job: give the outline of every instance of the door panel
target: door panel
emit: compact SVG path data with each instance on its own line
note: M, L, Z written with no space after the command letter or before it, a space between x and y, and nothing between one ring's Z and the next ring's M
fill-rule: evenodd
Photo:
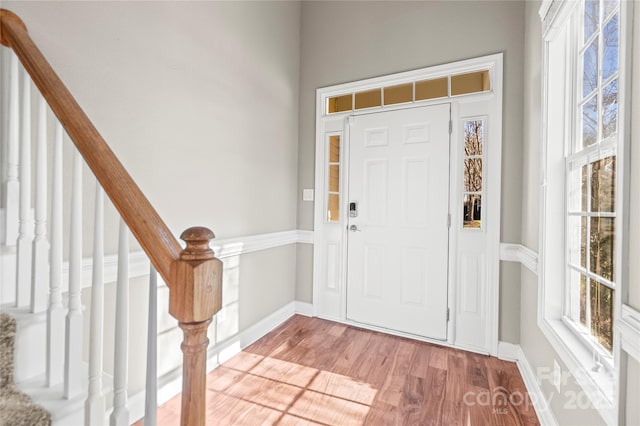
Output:
M378 113L354 117L350 129L349 202L358 203L357 217L349 217L348 248L347 319L426 337L445 340L447 336L448 238L449 186L449 130L450 104L433 106Z
M365 160L365 178L364 186L366 193L363 205L365 214L367 215L367 223L371 226L383 226L387 225L388 189L388 161L385 159L376 159L374 160Z
M413 158L409 159L405 159L403 166L404 186L405 190L403 194L404 218L405 225L422 227L427 225L429 198L428 188L425 188L424 182L428 182L429 168L429 161L426 157L422 159Z

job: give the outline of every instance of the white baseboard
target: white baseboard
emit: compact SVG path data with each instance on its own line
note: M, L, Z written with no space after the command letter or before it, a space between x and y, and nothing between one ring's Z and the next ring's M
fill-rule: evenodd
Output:
M209 371L218 365L223 363L277 327L295 314L295 302L290 302L237 335L227 340L216 345L209 350L209 357L208 366L212 364L213 359L212 355L217 356L217 362Z
M295 301L295 313L298 314L309 317L313 317L313 305L310 303Z
M271 331L297 313L305 314L297 311L300 305L303 311L311 310L310 304L299 302L290 302L245 330L232 337L209 348L207 359L207 374L211 371ZM175 370L158 379L157 401L159 405L179 394L182 390L182 380L181 371ZM130 418L132 422L139 420L144 416L145 394L144 390L129 398Z
M517 347L518 351L517 360L517 365L528 393L531 399L539 421L542 426L557 426L558 423L552 412L547 399L544 394L539 384L538 379L522 350L519 345L510 345Z
M498 347L498 358L507 361L516 362L526 388L530 397L539 420L542 426L557 426L558 424L549 406L548 400L545 396L539 384L538 379L527 359L524 353L519 345L506 342L499 342Z
M498 344L498 353L497 357L502 360L514 362L518 362L521 350L519 345L501 341Z

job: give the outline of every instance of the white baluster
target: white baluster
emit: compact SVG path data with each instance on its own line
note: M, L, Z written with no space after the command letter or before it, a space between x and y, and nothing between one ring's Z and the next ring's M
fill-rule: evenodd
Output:
M48 261L49 253L49 244L46 233L47 198L47 190L46 186L47 178L47 104L44 98L39 94L38 125L38 135L36 151L35 214L35 235L32 250L33 251L31 281L31 313L42 312L47 308L47 293L49 273Z
M85 406L85 425L103 425L105 416L105 397L102 391L103 349L104 288L103 284L104 274L104 192L100 184L96 182L94 232L93 261L91 303L89 366L89 391Z
M51 387L61 382L63 378L64 346L60 343L64 341L64 309L62 303L61 291L63 272L63 194L62 190L63 182L63 131L60 123L56 122L52 164L52 177L51 228L50 275L50 290L49 305L47 313L47 359L46 378L47 386Z
M15 246L18 237L19 197L18 164L20 114L19 97L19 72L18 59L14 52L11 50L9 85L9 134L7 156L7 170L6 195L5 206L6 210L5 223L5 244L8 246Z
M128 230L124 221L120 218L119 237L118 260L118 275L116 291L115 342L114 371L114 389L113 410L110 417L110 425L114 426L119 425L129 425L129 411L127 405L128 335L128 327L129 305L128 294L129 274L128 270L129 256L129 241Z
M149 295L148 331L147 354L146 390L144 426L156 426L157 396L157 273L152 265L150 271Z
M64 386L64 397L68 399L77 395L81 390L81 372L83 332L83 317L81 307L81 277L82 255L82 158L78 151L74 150L72 182L72 196L70 218L71 223L70 238L69 267L69 309L66 319L65 377Z
M33 230L31 214L31 98L31 79L25 71L23 79L21 123L21 135L19 167L20 188L19 217L19 234L17 242L16 299L16 306L28 306L30 302L29 297L31 282L31 271Z

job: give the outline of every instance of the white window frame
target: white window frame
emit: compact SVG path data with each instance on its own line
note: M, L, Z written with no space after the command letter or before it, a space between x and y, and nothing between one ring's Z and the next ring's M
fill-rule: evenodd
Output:
M615 331L612 356L588 341L566 316L569 308L567 269L568 244L566 231L568 176L568 166L572 158L571 145L578 118L576 114L578 104L574 87L577 74L576 67L579 47L575 41L581 25L576 25L576 19L583 19L581 1L547 0L543 4L539 12L543 22L543 98L541 164L538 326L599 413L608 424L617 424L619 410L618 391L620 368L620 338ZM625 152L628 147L629 112L628 80L630 64L630 36L632 4L623 0L620 5L618 113L618 142L609 146L608 153L616 153L616 216L615 269L617 274L614 307L614 330L617 325L625 295L623 265L628 245L623 239L628 235L628 205L626 201L629 176ZM602 368L593 369L595 361L602 364Z

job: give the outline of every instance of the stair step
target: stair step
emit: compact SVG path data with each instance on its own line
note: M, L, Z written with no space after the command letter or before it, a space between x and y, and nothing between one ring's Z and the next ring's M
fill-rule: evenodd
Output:
M0 305L5 305L15 303L16 291L16 248L0 245Z
M30 313L28 308L17 308L5 305L0 308L1 311L6 312L15 318L17 327L15 340L14 361L14 379L16 384L20 387L21 383L34 377L45 374L46 362L46 312L36 313L37 314Z
M63 384L61 383L50 388L45 386L45 374L41 375L22 382L18 385L21 391L30 396L32 400L41 406L51 414L53 425L67 426L84 424L84 405L86 398L86 389L75 398L67 399L63 399Z
M45 378L44 374L30 379L23 382L19 385L20 390L31 397L33 401L40 405L51 414L54 426L61 425L59 426L84 425L84 413L85 403L88 393L88 367L86 363L83 363L82 370L82 382L84 386L81 392L75 397L68 399L63 398L63 384L61 383L48 388L45 384ZM113 379L111 376L105 373L103 376L103 391L106 399L107 407L103 424L109 424L108 416L111 410Z

